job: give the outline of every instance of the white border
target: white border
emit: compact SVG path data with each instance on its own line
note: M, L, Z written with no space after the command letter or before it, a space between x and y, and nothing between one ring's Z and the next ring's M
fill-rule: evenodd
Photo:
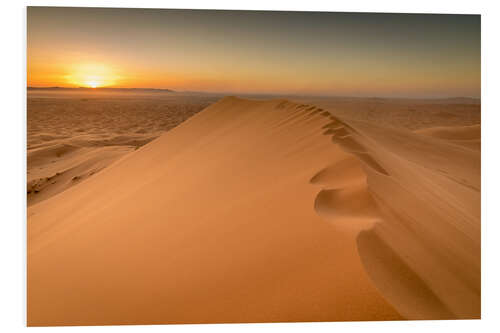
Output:
M418 1L376 0L331 2L333 1L242 1L238 2L213 0L209 1L114 0L102 1L33 1L2 3L0 22L2 26L1 55L2 77L0 82L2 101L0 108L1 161L0 202L1 211L0 254L0 329L6 333L24 330L49 331L91 331L95 332L128 331L168 331L182 332L203 331L216 332L251 331L297 331L310 330L324 332L339 330L343 332L412 332L453 330L457 332L492 331L500 326L496 321L499 314L499 296L500 271L498 267L500 215L496 209L498 202L496 189L500 186L499 175L494 173L500 169L499 144L500 107L498 102L500 86L498 81L500 56L498 38L500 16L498 4L494 1L484 1L422 0ZM26 59L25 5L44 6L87 6L112 7L180 8L340 11L442 13L455 13L482 14L482 176L482 209L483 257L482 276L483 303L482 320L468 321L356 322L332 323L194 325L85 327L61 328L25 328L25 155L26 119L25 115Z

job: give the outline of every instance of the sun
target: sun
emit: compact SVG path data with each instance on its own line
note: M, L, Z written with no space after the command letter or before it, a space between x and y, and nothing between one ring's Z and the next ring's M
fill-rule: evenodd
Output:
M96 64L95 63L91 64L76 64L69 68L68 73L66 77L66 81L73 86L93 88L103 87L108 86L112 86L116 84L117 76L113 70L108 66L104 64L100 63Z
M100 86L101 85L100 82L93 80L85 82L85 85L91 88L96 88Z

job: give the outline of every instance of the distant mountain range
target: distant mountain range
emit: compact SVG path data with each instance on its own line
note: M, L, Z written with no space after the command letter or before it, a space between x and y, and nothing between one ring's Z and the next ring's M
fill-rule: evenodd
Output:
M45 90L72 91L78 90L89 91L93 90L102 91L106 91L129 92L160 92L158 93L165 92L176 92L173 90L168 89L146 88L119 88L99 87L95 88L81 87L70 88L66 87L32 87L28 86L27 89L30 90Z

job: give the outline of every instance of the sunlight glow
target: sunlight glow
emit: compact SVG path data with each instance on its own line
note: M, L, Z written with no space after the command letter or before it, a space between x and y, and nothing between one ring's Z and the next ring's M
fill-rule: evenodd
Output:
M92 80L94 81L89 81L85 82L85 85L92 88L96 88L100 86L101 85L98 81Z
M80 87L86 87L95 88L99 87L112 86L116 84L118 77L109 67L103 64L78 64L73 66L69 70L70 74L66 75L66 80L69 84Z

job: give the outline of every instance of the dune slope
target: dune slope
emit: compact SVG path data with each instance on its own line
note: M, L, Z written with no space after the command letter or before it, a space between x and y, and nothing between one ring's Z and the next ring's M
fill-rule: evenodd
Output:
M57 143L49 146L34 149L27 151L27 204L29 206L47 199L71 187L96 174L126 154L136 149L130 146L86 147L63 143Z
M456 145L433 135L426 136L395 128L378 126L373 124L355 120L340 121L334 118L326 133L345 151L349 152L361 162L366 179L366 185L330 186L329 210L333 212L330 221L339 227L343 227L339 214L352 205L350 216L362 217L370 222L358 226L359 234L357 241L359 254L367 272L383 295L406 319L427 319L480 318L480 150ZM456 140L480 140L478 126L448 128L439 131ZM339 172L337 178L342 178L345 173ZM319 214L326 209L317 207ZM429 130L419 134L438 131ZM320 192L317 201L323 198Z
M481 128L479 124L478 125L462 126L437 127L427 128L416 131L417 133L440 139L448 142L454 144L469 148L475 150L480 150L481 146Z
M319 170L350 157L323 135L322 127L330 121L327 115L313 107L307 107L281 100L265 101L248 101L235 98L225 98L148 144L129 154L97 174L53 197L30 207L28 213L28 325L73 325L299 321L401 319L400 315L382 297L365 272L357 254L355 230L336 230L315 212L313 205L319 188L310 184L311 177Z
M124 155L148 143L215 101L217 97L189 96L173 93L153 93L139 90L121 91L74 90L70 91L56 89L28 90L27 107L27 202L29 206L54 196L96 174Z
M435 138L407 131L379 127L358 121L343 120L317 107L280 100L252 101L229 97L212 105L154 141L127 155L95 175L55 196L28 207L28 322L30 326L236 322L366 320L477 318L480 314L479 153Z

